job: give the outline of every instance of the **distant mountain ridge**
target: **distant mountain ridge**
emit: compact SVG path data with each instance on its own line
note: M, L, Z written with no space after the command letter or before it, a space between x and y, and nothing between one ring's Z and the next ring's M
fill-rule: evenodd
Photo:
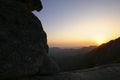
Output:
M49 53L52 58L57 62L62 70L62 71L66 71L77 70L85 69L98 66L103 65L116 63L120 63L120 38L117 38L117 39L109 41L108 43L105 43L101 45L98 47L86 47L78 49L68 49L52 48L50 49L50 53Z
M78 52L82 54L85 53L86 53L98 47L96 46L88 46L88 47L74 48L67 48L53 47L49 48L49 54L51 55L52 54L57 55L55 54L60 55L57 53L63 53L61 54L65 53L68 54L69 52L69 56L71 52L73 56L73 53L78 53Z
M80 68L79 64L80 66L80 63L82 63L83 56L88 52L89 52L97 47L95 46L91 46L87 47L84 47L77 49L72 48L68 49L64 49L56 47L51 48L49 49L49 53L50 57L51 57L57 62L60 67L62 71L69 71L79 69Z

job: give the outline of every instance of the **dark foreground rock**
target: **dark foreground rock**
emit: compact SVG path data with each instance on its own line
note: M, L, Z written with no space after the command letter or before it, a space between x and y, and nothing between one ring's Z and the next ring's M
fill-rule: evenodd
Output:
M27 78L29 77L18 79L14 79L17 80L120 80L120 64L109 64L111 65L106 65L98 67L88 69L84 70L77 71L71 72L61 73L54 75L48 75L50 76L46 75L41 76L43 75L34 76Z
M33 15L29 10L20 3L13 0L14 1L8 0L0 0L0 80L6 78L17 77L29 75L40 74L51 74L56 72L57 70L56 66L54 64L51 60L47 55L48 50L47 39L46 33L44 31L41 23L38 19L38 18Z

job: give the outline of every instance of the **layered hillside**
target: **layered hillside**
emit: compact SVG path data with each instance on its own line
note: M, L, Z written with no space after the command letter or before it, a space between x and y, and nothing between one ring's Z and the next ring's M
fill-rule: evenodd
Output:
M96 48L96 46L87 46L89 47L84 47L76 49L72 48L68 49L56 48L58 47L51 48L49 49L49 53L50 57L52 57L55 62L56 60L56 62L59 66L62 72L63 71L70 71L80 69L82 68L81 64L85 61L82 60L85 58L86 53L87 53Z

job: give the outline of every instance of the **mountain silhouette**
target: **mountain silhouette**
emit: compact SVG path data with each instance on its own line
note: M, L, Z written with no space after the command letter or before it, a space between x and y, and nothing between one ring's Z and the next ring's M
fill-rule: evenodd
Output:
M57 62L62 70L63 71L67 71L78 70L90 68L103 65L110 64L119 63L120 61L120 38L116 38L118 39L112 40L97 47L84 47L80 49L66 49L54 48L50 48L50 52L49 50L50 53L49 53L52 58Z
M86 54L86 59L85 60L87 65L92 66L102 65L106 64L119 63L120 61L120 38L117 38L117 39L109 41L110 42L101 45L95 49Z
M96 48L96 46L87 46L89 47L84 47L76 49L72 48L68 49L64 49L56 47L50 48L49 51L49 56L53 58L53 61L54 59L59 66L62 72L63 71L70 71L74 70L81 69L82 66L81 66L83 63L83 61L85 57L86 53L87 53Z

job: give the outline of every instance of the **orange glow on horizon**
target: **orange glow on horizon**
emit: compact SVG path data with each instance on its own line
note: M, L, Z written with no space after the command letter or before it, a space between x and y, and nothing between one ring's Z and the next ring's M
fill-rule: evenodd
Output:
M86 42L86 40L82 41L65 41L61 40L63 41L58 41L48 42L49 46L52 47L68 47L66 48L72 47L77 48L85 46L98 46L98 43L94 42L96 41L91 41L87 40Z
M75 37L74 39L70 38L72 39L68 38L64 38L62 39L61 37L54 40L52 40L52 39L48 41L48 45L51 47L57 47L70 48L77 48L85 46L98 46L104 43L108 43L107 42L116 38L117 38L117 34L116 36L112 36L107 38L106 36L106 38L102 36L91 38L86 38L82 39L82 38L75 40Z
M55 34L57 35L51 37L50 35L50 37L48 36L49 37L48 40L49 46L56 47L74 47L89 46L93 45L98 46L111 40L116 38L120 36L119 28L120 24L117 24L117 21L119 21L114 19L114 18L109 19L108 17L101 19L103 18L98 17L98 19L96 19L86 20L81 23L79 23L75 25L74 24L75 28L69 24L66 24L66 26L69 26L69 30L65 28L63 29L65 30L61 30L59 34Z

